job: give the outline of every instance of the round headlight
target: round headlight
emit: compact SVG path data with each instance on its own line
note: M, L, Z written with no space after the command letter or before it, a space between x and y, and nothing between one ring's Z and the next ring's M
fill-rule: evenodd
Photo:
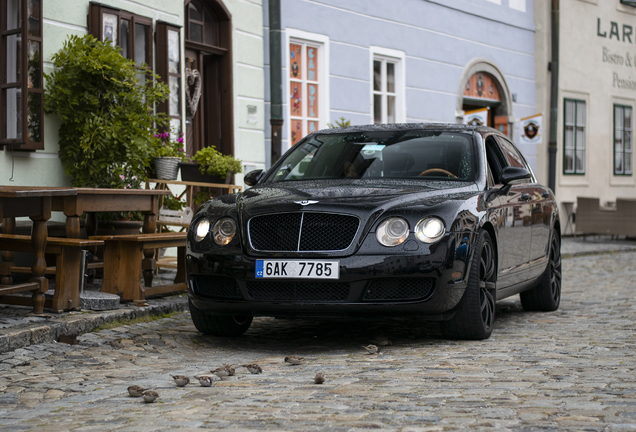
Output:
M229 217L225 217L218 220L214 225L212 230L212 234L214 241L217 245L223 246L228 244L233 238L236 232L237 227L235 221Z
M398 217L393 217L385 220L379 225L376 231L376 237L379 243L385 246L390 246L388 247L396 246L404 242L408 236L409 232L409 226L407 221Z
M439 219L434 217L429 217L431 218L426 218L419 221L415 228L415 234L418 239L422 242L427 243L431 243L435 242L441 238L445 234L445 229L443 221Z
M208 219L204 218L202 218L202 219L198 221L196 226L194 230L195 234L194 239L195 237L195 241L199 242L203 240L207 235L209 231L210 227L210 223Z

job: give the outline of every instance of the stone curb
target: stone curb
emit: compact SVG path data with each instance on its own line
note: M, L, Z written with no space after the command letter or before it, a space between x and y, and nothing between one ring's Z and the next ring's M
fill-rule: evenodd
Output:
M636 246L634 247L626 247L614 249L600 250L579 251L567 253L562 253L562 259L574 258L575 257L594 255L603 255L619 253L628 252L636 252Z
M0 329L0 354L8 352L31 345L42 344L57 342L61 335L71 335L75 336L89 332L102 325L118 320L130 320L151 315L159 315L167 313L184 311L188 309L187 295L165 299L148 300L149 305L141 307L128 304L123 306L119 309L106 311L91 311L70 315L49 318L44 322L34 322L10 328Z

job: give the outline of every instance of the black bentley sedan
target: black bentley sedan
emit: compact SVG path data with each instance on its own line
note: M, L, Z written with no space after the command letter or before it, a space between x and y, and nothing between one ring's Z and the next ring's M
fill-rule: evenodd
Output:
M329 129L310 134L284 154L267 172L253 171L244 176L246 185L254 186L241 193L221 196L204 204L194 216L188 233L187 252L188 287L191 315L196 328L203 333L230 336L245 333L255 316L290 318L409 317L439 321L445 337L459 339L486 339L492 334L496 301L519 293L525 310L552 311L559 307L561 291L560 222L553 192L538 183L522 154L507 137L493 128L446 124L399 124Z

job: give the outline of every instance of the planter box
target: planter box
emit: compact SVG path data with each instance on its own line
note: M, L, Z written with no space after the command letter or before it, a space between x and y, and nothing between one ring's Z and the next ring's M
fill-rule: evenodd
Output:
M200 172L200 164L191 162L185 163L181 162L179 165L181 172L181 177L182 181L191 182L211 183L222 184L229 184L232 173L228 174L225 178L221 177L207 175Z

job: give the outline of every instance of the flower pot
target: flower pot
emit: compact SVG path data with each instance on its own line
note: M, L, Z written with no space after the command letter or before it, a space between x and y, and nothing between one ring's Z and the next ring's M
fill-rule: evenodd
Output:
M152 159L153 161L157 177L157 179L166 180L176 180L178 176L180 158L176 157L157 157Z
M190 162L185 163L181 162L179 166L181 170L181 177L183 181L194 182L208 183L225 184L229 184L231 177L232 173L230 173L225 177L213 176L206 174L202 174L200 170L200 166L198 163Z

